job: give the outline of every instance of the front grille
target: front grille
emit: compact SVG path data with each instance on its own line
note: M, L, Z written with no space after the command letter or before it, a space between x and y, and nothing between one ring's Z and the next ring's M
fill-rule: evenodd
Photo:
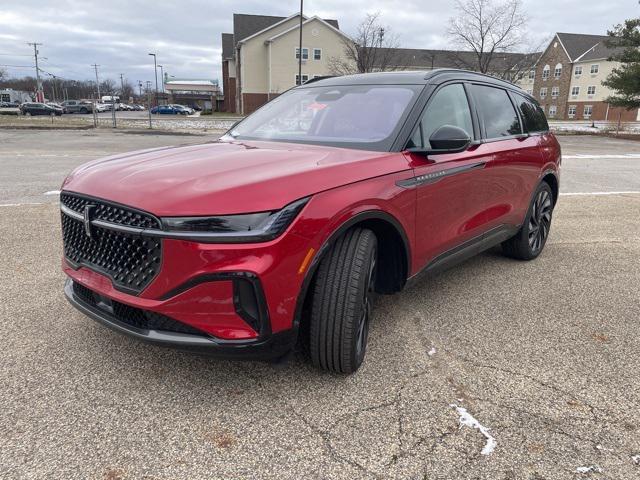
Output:
M89 204L97 206L92 211L92 218L108 222L137 228L160 229L161 227L160 221L155 217L147 213L128 207L113 204L100 200L64 192L60 196L60 202L68 208L80 214L84 214L84 207Z
M107 312L121 322L138 329L147 330L153 330L174 332L202 336L208 336L206 333L195 328L159 313L130 306L102 296L77 282L73 282L73 290L74 294L79 300L92 307L104 310L106 304L111 309Z
M90 237L86 234L83 222L61 213L65 257L73 267L85 266L110 277L116 289L135 294L139 293L148 286L158 273L161 265L162 249L162 241L157 238L117 231L92 225ZM92 211L93 218L139 228L158 228L159 221L151 215L123 207L111 205L109 202L62 193L60 202L72 210L82 213L80 209L89 204L96 206Z

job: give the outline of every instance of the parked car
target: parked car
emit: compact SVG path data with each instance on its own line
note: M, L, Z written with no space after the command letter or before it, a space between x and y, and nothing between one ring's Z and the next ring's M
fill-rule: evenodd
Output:
M0 102L0 108L19 108L20 104L19 102Z
M179 107L174 105L162 105L160 106L154 107L150 110L152 114L170 114L177 115L175 114L189 115L188 110Z
M143 105L136 104L132 105L133 109L133 110L138 111L144 111L145 109L145 107Z
M117 106L120 107L117 109L124 111L132 111L134 110L133 106L127 104L121 103Z
M95 111L98 113L109 111L111 111L112 106L111 104L97 103L95 105Z
M216 142L204 145L147 150L94 161L76 169L63 183L61 197L67 297L80 311L122 333L153 343L232 357L276 359L302 344L315 366L334 372L351 373L364 361L375 295L399 292L409 281L440 270L500 243L506 256L532 261L544 250L559 189L560 147L535 99L513 84L480 74L449 69L424 72L386 72L330 78L290 89L238 123Z
M190 115L196 112L191 108L183 105L177 104L171 104L172 107L182 111L182 112L186 112L186 115Z
M85 114L93 112L93 104L91 101L83 100L68 100L61 103L65 113L80 113Z
M188 107L195 111L202 111L202 109L198 104L192 103L194 104L189 104Z
M56 104L49 104L33 102L28 102L21 104L20 109L21 114L27 116L43 115L56 116L60 116L64 113L62 107Z

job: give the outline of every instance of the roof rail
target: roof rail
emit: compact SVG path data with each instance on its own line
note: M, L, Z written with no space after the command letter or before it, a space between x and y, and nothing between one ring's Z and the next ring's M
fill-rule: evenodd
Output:
M520 86L510 81L497 77L483 73L475 71L464 69L441 68L439 69L435 69L430 71L425 75L424 79L427 80L432 77L439 74L454 72L459 73L461 72L481 76L486 77L491 79L497 81L503 82L521 89Z
M335 77L332 75L328 75L324 76L316 76L304 82L303 85L305 85L318 81Z

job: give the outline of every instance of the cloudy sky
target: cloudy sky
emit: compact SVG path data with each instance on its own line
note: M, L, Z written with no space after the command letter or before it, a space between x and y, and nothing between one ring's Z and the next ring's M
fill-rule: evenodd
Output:
M220 32L232 32L232 13L246 13L288 16L299 8L299 1L221 0L99 0L2 0L0 10L0 66L12 76L34 75L32 50L25 42L41 42L42 69L57 76L72 79L94 79L91 64L98 63L101 77L117 78L120 72L133 83L153 79L153 63L147 52L156 52L166 72L178 78L220 78ZM305 0L305 14L337 19L342 29L351 34L366 12L380 12L383 22L399 36L401 46L409 48L451 48L446 33L447 19L454 14L451 0ZM556 31L604 34L612 25L632 16L640 15L638 0L524 0L524 8L529 18L529 27L535 42L549 37Z

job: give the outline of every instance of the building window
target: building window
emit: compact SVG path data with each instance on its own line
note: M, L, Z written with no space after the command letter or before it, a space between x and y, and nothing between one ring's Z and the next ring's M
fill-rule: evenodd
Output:
M535 69L534 71L533 69L529 71L529 77L527 77L531 80L534 80L535 78Z
M309 80L309 76L307 74L303 74L302 77L302 83L304 83L308 81ZM300 78L298 74L296 74L295 77L295 83L296 85L300 85Z
M587 119L591 117L593 108L592 105L586 105L584 106L583 115L585 119Z
M549 65L545 65L543 69L542 75L542 79L546 81L549 77L550 71L550 67Z
M551 97L553 98L557 98L559 95L559 87L555 86L554 86L551 91Z
M322 56L322 50L319 48L314 48L313 53L313 59L316 60L321 60Z
M577 97L578 96L580 91L580 87L578 86L574 86L573 88L572 86L571 94L573 98Z
M595 75L596 74L599 72L599 64L592 64L590 68L590 73Z
M562 65L563 64L559 63L555 66L554 74L554 78L558 79L561 77L562 71Z
M576 105L570 105L568 108L568 117L570 118L574 118L576 114L577 109Z
M590 95L594 95L596 91L596 86L588 86L587 90L587 94Z
M547 92L547 87L542 87L540 90L540 98L542 99L546 98Z
M582 66L576 66L574 71L574 75L577 77L580 77L578 76L582 75Z
M302 53L302 59L304 60L308 60L309 56L309 49L304 47L303 46ZM298 59L300 58L299 49L299 47L296 47L295 50L295 58Z
M550 105L549 108L549 117L555 117L557 110L557 106L555 105Z

